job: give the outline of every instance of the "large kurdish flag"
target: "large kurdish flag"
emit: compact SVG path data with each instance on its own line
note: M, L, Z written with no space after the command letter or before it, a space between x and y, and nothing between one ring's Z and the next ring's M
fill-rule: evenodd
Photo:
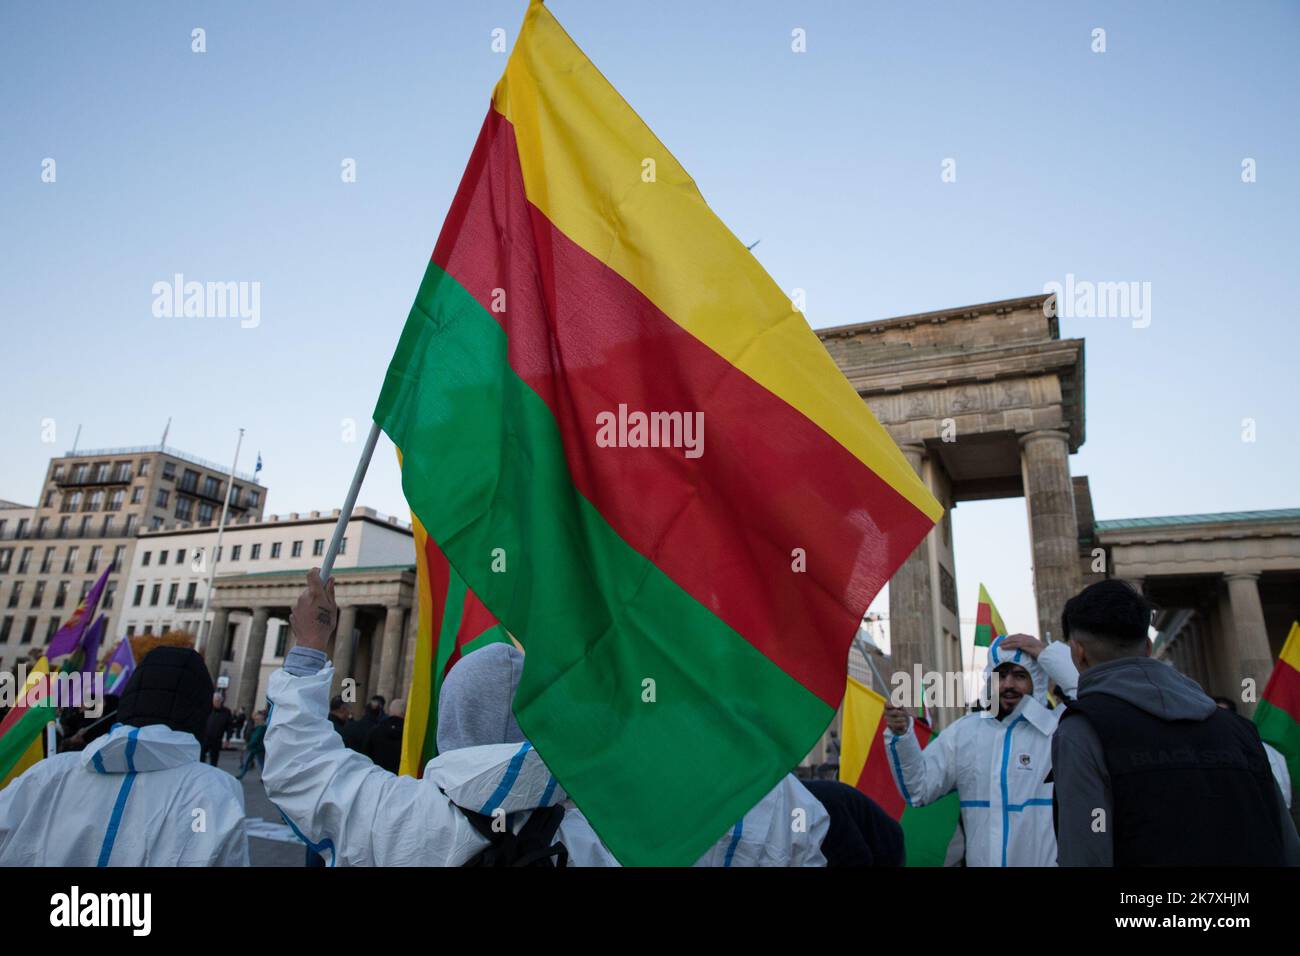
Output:
M859 789L902 825L907 866L942 866L955 831L959 812L959 798L954 792L925 807L909 807L903 798L890 772L883 732L883 717L886 700L880 694L850 677L844 699L839 779ZM914 719L913 726L923 749L933 735L928 725L920 719Z
M1292 626L1255 712L1254 719L1261 738L1276 748L1286 759L1292 781L1300 781L1300 622L1295 622Z
M805 755L830 721L842 696L848 648L868 603L942 514L937 504L780 288L710 210L687 173L537 1L529 8L387 373L374 417L401 450L403 487L412 511L467 585L528 651L514 712L523 730L613 853L626 865L692 863ZM679 447L600 447L597 426L622 406L635 412L703 415L703 454ZM491 568L497 548L507 557L506 573Z
M417 558L418 602L418 631L415 657L404 725L400 773L421 778L427 762L436 756L438 705L442 683L452 666L463 656L489 643L510 641L510 636L454 570L417 518L412 516Z
M1007 634L1007 629L999 613L993 603L984 585L981 582L977 607L974 647L989 647L994 640Z

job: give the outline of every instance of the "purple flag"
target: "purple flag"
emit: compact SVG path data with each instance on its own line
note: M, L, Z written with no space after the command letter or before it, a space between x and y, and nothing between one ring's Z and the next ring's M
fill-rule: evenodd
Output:
M96 612L108 577L112 569L111 563L98 580L82 600L66 624L55 634L45 652L46 658L51 661L71 653L79 647Z
M119 643L116 650L106 663L105 668L105 693L120 693L134 669L135 665L133 653L129 639L123 638Z
M81 670L88 673L94 673L98 668L99 651L106 632L107 617L101 614L87 631L82 644L84 652L84 659Z

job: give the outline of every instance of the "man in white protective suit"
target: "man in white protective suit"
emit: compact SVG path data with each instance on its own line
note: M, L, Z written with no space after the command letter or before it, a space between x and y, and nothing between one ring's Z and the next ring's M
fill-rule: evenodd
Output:
M1073 699L1079 678L1066 643L1046 645L1029 635L1013 635L996 639L990 647L984 676L994 689L989 710L966 714L936 736L923 751L905 709L886 707L884 736L891 772L902 796L910 806L925 806L957 790L968 866L1057 866L1057 849L1052 816L1051 740L1062 712L1060 703L1053 709L1048 702L1049 682L1057 685L1067 698Z
M137 666L121 696L114 728L79 751L58 754L39 761L0 792L0 866L248 866L243 789L231 774L200 761L200 743L212 705L213 683L201 656L189 648L163 646L152 650Z
M323 587L315 569L290 618L296 644L269 683L270 716L266 736L267 762L262 778L268 794L300 837L331 865L499 865L482 862L499 844L501 828L522 839L531 818L550 820L544 836L556 861L566 856L568 865L618 865L524 736L513 716L512 704L525 656L511 645L491 644L468 654L449 671L440 691L437 737L439 755L427 764L422 779L394 775L343 744L327 718L333 670L323 651L338 621L332 580ZM827 812L794 777L787 777L696 864L712 866L786 865L825 866L820 847L829 827ZM497 823L497 831L482 827L485 820ZM563 816L548 809L563 806Z

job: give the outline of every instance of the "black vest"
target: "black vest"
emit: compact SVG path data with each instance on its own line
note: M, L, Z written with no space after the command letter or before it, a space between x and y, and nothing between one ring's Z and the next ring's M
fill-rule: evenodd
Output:
M1160 719L1115 696L1093 692L1070 703L1061 719L1085 717L1099 737L1111 782L1113 855L1115 866L1202 866L1282 865L1283 859L1281 819L1269 763L1253 723L1222 708L1204 721Z

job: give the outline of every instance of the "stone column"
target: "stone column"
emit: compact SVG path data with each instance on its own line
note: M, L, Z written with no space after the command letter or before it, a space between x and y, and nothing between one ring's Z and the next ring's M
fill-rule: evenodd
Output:
M218 676L228 634L229 624L229 609L222 607L216 607L214 611L204 650L205 663L214 682Z
M331 690L331 697L340 695L342 686L342 681L351 676L355 624L357 609L356 605L344 605L339 608L338 626L334 644L333 662L335 669Z
M246 713L251 714L258 708L256 699L267 632L270 608L266 607L254 608L253 618L240 673L240 682L238 698L238 706L244 708Z
M1255 572L1226 575L1232 622L1232 642L1228 649L1228 656L1235 670L1236 683L1225 694L1238 701L1240 713L1248 717L1254 714L1255 702L1241 702L1243 680L1254 679L1256 700L1261 695L1271 672L1273 661L1258 586L1259 575Z
M366 700L378 693L383 637L382 622L377 620L373 624L370 631L369 646L365 669L365 679L363 683Z
M399 665L401 661L401 641L402 643L404 609L399 604L389 604L386 608L376 693L384 697L386 702L390 702L400 694L397 681Z
M399 675L399 685L404 691L411 686L414 670L414 664L419 638L419 613L418 606L411 606L408 616L408 622L403 642L402 657L403 662Z
M1065 432L1046 430L1032 432L1020 438L1026 503L1029 514L1040 639L1046 640L1049 632L1054 640L1062 638L1060 619L1064 605L1080 588L1080 572L1078 556L1078 532L1069 462L1069 438Z
M935 627L934 616L933 579L931 574L930 535L937 533L933 530L921 542L889 581L890 646L892 672L908 674L910 682L916 664L920 664L923 673L938 664L930 659ZM901 449L908 462L917 473L921 475L924 448L916 445L902 445ZM913 700L908 701L908 710L920 713ZM883 677L888 683L892 678L892 673L885 673ZM912 694L918 694L921 689L912 686ZM888 697L892 684L884 691Z

